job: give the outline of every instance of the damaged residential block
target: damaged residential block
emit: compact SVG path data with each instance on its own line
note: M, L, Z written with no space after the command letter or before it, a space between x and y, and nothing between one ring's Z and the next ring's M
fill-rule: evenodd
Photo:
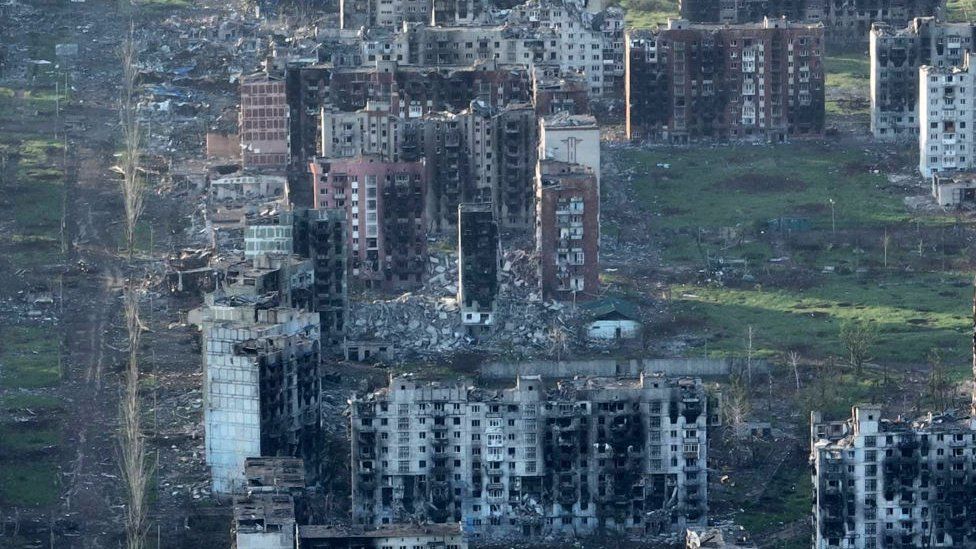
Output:
M825 115L823 57L823 26L819 24L798 24L779 19L765 19L761 23L730 25L706 25L671 19L665 29L629 31L627 38L625 103L626 107L626 131L629 139L660 141L682 144L701 139L784 141L792 136L822 136Z
M342 210L346 216L349 257L348 267L351 275L368 288L393 290L415 288L423 284L427 264L425 198L427 183L424 162L388 162L379 155L369 155L345 159L317 159L312 165L316 207Z
M733 2L718 0L679 0L679 12L681 17L693 22L730 25L759 22L766 18L785 18L791 21L821 23L825 26L825 39L831 47L862 46L873 23L889 24L900 28L916 17L939 15L945 7L945 0L835 0L831 1L817 0L745 0Z
M283 79L263 72L249 75L241 79L240 95L241 99L239 136L241 140L242 159L244 168L284 170L288 163L287 108L285 97L285 83Z
M971 418L957 418L950 414L932 415L915 421L882 419L880 405L859 405L854 407L851 419L838 422L824 422L817 411L811 416L811 452L815 537L815 549L834 547L850 549L939 547L976 548L976 475L971 464L976 441L976 428Z
M549 384L536 375L519 375L513 388L501 390L480 389L456 382L421 383L407 377L392 377L388 388L350 399L352 451L352 513L355 524L376 525L409 521L463 524L466 532L485 540L507 536L576 536L601 531L646 535L680 531L687 526L706 525L707 398L700 380L643 375L638 379L606 378L578 379Z
M919 70L919 170L924 177L931 177L935 174L949 173L959 171L971 171L976 169L976 160L973 153L974 138L972 133L976 120L972 109L968 108L967 102L972 103L976 97L976 71L971 70L971 55L966 51L962 64L956 67L921 66Z
M500 246L498 228L490 204L471 204L465 203L458 206L458 253L459 273L457 298L460 308L462 323L469 327L485 327L493 325L499 288Z
M965 53L973 48L976 29L972 23L953 23L939 22L933 16L911 19L907 28L896 28L889 24L873 23L870 33L871 88L870 92L871 108L871 131L876 139L892 141L897 140L915 141L919 136L919 67L926 66L947 68L963 65Z
M596 176L591 168L577 164L548 160L540 160L537 167L536 186L537 221L536 226L536 246L540 256L539 266L542 295L544 299L570 300L578 301L593 299L599 296L599 262L600 212L599 189Z
M246 488L245 461L248 457L280 455L302 457L313 466L319 463L322 441L319 401L321 391L319 371L319 314L283 307L264 308L260 300L242 297L226 297L210 294L203 312L202 325L204 380L204 420L207 464L211 467L213 493L218 494L240 493Z

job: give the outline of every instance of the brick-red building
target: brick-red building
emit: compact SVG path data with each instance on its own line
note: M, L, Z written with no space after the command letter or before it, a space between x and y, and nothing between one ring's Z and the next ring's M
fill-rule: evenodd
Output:
M288 119L284 80L262 73L256 73L242 78L240 90L241 101L239 122L243 167L250 168L284 170L288 162Z
M540 160L537 165L536 186L537 207L536 242L540 257L540 280L544 298L562 300L585 300L597 297L599 290L599 266L600 208L598 183L593 170L582 165L552 160Z
M630 31L626 38L626 130L629 138L684 143L702 138L783 141L792 136L819 136L823 133L824 119L823 27L819 24L794 24L782 19L766 19L761 23L733 25L693 24L683 20L670 20L666 29Z
M376 156L363 156L349 159L317 159L311 164L316 208L339 209L346 212L348 229L347 236L350 274L371 288L398 289L417 286L423 282L426 266L425 168L423 162L387 162Z

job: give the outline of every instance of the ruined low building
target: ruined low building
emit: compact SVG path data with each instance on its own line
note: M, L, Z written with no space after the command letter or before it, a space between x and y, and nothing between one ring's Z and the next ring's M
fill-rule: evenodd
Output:
M288 494L264 493L253 493L235 497L233 503L234 520L233 525L234 549L294 549L296 545L296 530L295 505L292 496Z
M784 141L794 136L822 136L825 114L824 75L822 63L824 46L822 25L792 23L782 19L766 18L762 22L731 25L700 24L671 18L666 28L630 31L627 37L625 100L627 137L631 139L684 143L702 139Z
M243 167L284 172L288 163L287 108L285 93L285 82L280 78L262 72L245 76L241 79L240 92L241 101L239 123Z
M883 140L900 140L913 141L919 138L919 69L922 65L944 68L962 65L965 53L973 48L976 27L970 23L949 23L936 21L935 17L920 17L911 20L906 28L896 28L889 24L873 23L870 33L871 89L871 130L875 138Z
M444 523L461 522L472 536L487 539L505 536L577 536L605 530L640 535L677 532L688 526L706 524L707 397L700 380L643 375L638 379L578 379L548 384L537 375L518 376L514 387L502 390L481 389L456 382L421 383L407 377L392 377L388 388L350 400L352 451L352 513L355 524L380 525L409 521Z
M459 274L457 299L463 324L470 327L486 327L493 325L497 297L499 288L500 248L498 227L490 204L475 204L465 203L458 206L458 254Z
M210 194L211 198L218 201L229 200L243 200L266 199L284 196L286 188L286 178L282 176L265 175L257 174L251 175L235 174L235 175L213 179L210 183Z
M976 119L976 115L971 107L976 99L976 73L970 69L970 57L967 51L962 65L957 67L943 67L923 66L919 68L919 169L924 177L932 177L935 173L976 170L976 136L972 133Z
M539 267L541 290L544 299L585 301L599 296L600 197L597 179L591 167L551 160L540 160L537 167L536 182L536 247L540 255Z
M346 216L350 274L369 288L400 289L420 286L427 265L425 201L427 182L424 162L388 162L377 156L361 156L349 159L316 159L312 166L316 207L342 210Z
M460 524L398 524L369 528L358 526L349 527L318 525L302 525L298 527L299 542L301 549L467 549L468 545Z
M932 194L938 204L943 207L967 205L971 207L976 205L976 172L956 172L945 174L935 174L932 179Z
M284 307L265 307L260 300L209 294L203 313L202 335L204 378L204 415L206 460L211 469L213 492L217 494L241 493L246 485L244 466L247 457L280 455L302 457L311 463L318 463L321 441L319 355L319 314Z
M879 405L858 405L853 408L852 417L845 421L827 422L815 411L811 418L811 457L814 507L815 549L837 548L852 549L935 547L976 548L976 500L976 474L971 459L976 449L976 426L971 418L958 418L949 414L929 416L915 421L883 419Z

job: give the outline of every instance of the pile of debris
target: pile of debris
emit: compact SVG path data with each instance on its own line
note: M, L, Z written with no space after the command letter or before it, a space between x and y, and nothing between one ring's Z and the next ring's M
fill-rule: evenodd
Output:
M401 361L419 357L431 357L451 352L476 349L489 352L519 352L526 355L540 354L550 349L555 329L571 336L575 313L571 307L555 302L544 302L539 289L538 259L535 253L520 249L510 249L503 253L495 327L475 335L469 334L462 322L457 298L458 286L457 254L453 252L431 252L428 265L428 280L423 290L405 293L393 299L351 301L347 336L353 340L374 340L396 342Z

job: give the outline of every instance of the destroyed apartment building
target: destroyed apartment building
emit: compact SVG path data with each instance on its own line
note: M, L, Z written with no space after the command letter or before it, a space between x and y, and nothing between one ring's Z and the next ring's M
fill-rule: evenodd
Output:
M919 67L926 66L944 69L963 65L965 53L972 50L976 33L972 23L949 23L938 21L933 17L920 17L910 21L908 26L904 28L878 23L873 24L870 33L871 130L875 138L888 141L898 140L913 141L919 138Z
M479 204L465 203L458 206L458 254L459 274L457 299L463 324L470 329L490 326L494 323L499 286L500 254L499 231L490 204Z
M768 18L759 23L728 25L700 24L671 19L663 29L630 31L627 37L627 81L625 90L626 132L629 139L684 143L706 139L756 140L782 142L794 137L823 135L825 115L823 57L823 27L819 24L799 24L780 19Z
M537 219L537 246L540 256L540 277L543 299L574 300L589 300L599 296L599 238L600 232L599 209L599 187L592 169L582 165L542 159L538 162L536 187Z
M304 474L304 465L301 459L281 457L256 457L245 460L246 495L235 495L233 502L233 532L235 549L386 549L394 547L409 549L467 549L467 542L460 524L391 524L376 527L357 525L315 524L311 517L309 499L316 496L307 492Z
M729 2L718 0L679 0L679 17L693 22L729 25L760 22L765 18L785 18L792 21L808 23L820 23L824 24L826 43L833 47L862 46L868 38L868 33L873 23L880 23L901 28L917 17L939 16L945 8L945 0L840 0L836 1L748 0Z
M858 405L853 408L852 417L846 421L824 422L816 411L811 418L811 453L815 549L837 548L852 549L936 547L976 548L976 473L971 463L976 446L976 428L971 417L956 417L949 413L933 415L914 421L883 419L879 405Z
M267 297L227 296L209 293L201 313L204 383L204 420L207 464L211 467L213 493L223 495L243 492L246 486L244 464L248 457L280 455L305 458L313 467L319 464L324 439L321 430L319 357L319 314L275 305ZM310 471L310 478L316 478L315 471Z
M924 177L960 171L971 171L976 169L976 137L972 132L976 119L971 108L967 104L972 105L976 97L976 73L970 67L971 56L966 51L962 65L955 67L923 66L919 68L919 170Z
M316 207L339 210L345 213L348 227L346 245L349 251L348 266L350 274L369 288L399 289L420 287L424 281L427 267L425 205L426 175L424 162L386 162L379 156L361 156L356 158L331 160L319 159L312 165Z
M267 262L262 256L268 256L274 259L284 254L306 259L311 271L309 284L300 287L306 299L293 301L293 306L305 308L320 314L321 342L326 352L337 352L343 340L345 319L348 307L347 282L347 218L342 210L294 208L289 210L271 212L248 219L244 231L244 256L257 265L259 261ZM292 280L291 293L295 295L299 288L297 274L306 270L303 263L301 271L292 266L286 276ZM261 296L262 292L251 292L251 295ZM221 270L217 264L211 267Z
M489 539L507 536L576 536L601 531L648 535L678 532L687 526L706 525L707 497L706 475L708 399L700 380L643 375L638 379L579 378L549 385L537 375L519 375L513 388L501 390L482 389L455 382L420 383L408 377L392 377L388 388L350 399L352 454L352 513L355 524L380 526L400 522L460 523L473 538Z
M288 164L287 108L285 97L285 83L283 79L264 73L255 73L241 79L240 94L241 102L239 128L243 167L248 168L275 170L283 170Z

